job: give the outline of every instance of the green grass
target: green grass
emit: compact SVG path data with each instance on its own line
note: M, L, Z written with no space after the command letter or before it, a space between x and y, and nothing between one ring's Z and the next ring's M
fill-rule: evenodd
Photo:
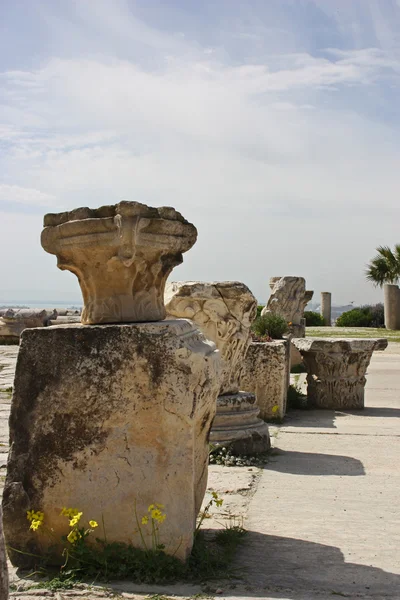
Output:
M306 337L351 338L387 338L389 342L395 342L400 343L400 331L388 330L384 328L367 328L345 327L306 327Z

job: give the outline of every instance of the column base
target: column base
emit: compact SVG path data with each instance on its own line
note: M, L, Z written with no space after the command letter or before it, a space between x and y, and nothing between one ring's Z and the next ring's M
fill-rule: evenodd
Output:
M258 418L260 410L256 403L256 398L255 394L247 392L237 392L239 393L222 395L217 398L217 412L214 419L210 435L210 443L218 445L228 445L234 455L247 455L263 453L269 450L271 446L268 425Z

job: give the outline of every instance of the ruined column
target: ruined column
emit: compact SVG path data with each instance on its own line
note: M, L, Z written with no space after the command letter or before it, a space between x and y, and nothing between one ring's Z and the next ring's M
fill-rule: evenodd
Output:
M331 293L329 292L321 292L321 307L320 311L325 323L325 326L331 326Z
M166 279L174 266L182 262L182 256L196 241L197 229L172 208L151 208L135 202L123 203L94 210L83 208L67 213L46 216L41 242L47 251L57 255L59 268L70 270L78 276L84 298L83 323L24 330L17 363L10 421L11 447L3 499L4 529L12 561L16 566L31 566L33 556L50 550L53 563L60 561L62 548L61 537L68 534L68 520L60 514L64 507L74 507L83 513L81 524L93 520L100 524L93 537L143 547L136 518L147 515L149 505L160 503L167 517L160 527L160 540L166 551L184 560L191 551L197 515L206 489L210 430L220 384L220 359L215 347L190 321L183 319L165 320L164 289ZM35 531L30 530L26 512L31 510L44 512L44 523ZM151 526L141 525L144 540L151 547Z
M400 330L400 291L399 286L392 284L384 284L383 288L384 294L384 310L385 328L392 330Z
M213 283L195 282L175 282L167 285L165 297L167 313L174 317L184 317L192 319L202 330L206 337L214 341L221 354L222 362L222 378L217 404L217 411L212 427L210 441L216 444L229 444L235 454L252 454L267 451L270 446L268 426L257 417L260 411L254 393L239 390L240 370L250 342L250 327L256 315L257 300L243 283L226 281Z
M351 339L331 338L304 338L291 341L300 351L307 370L307 395L310 405L319 408L342 410L364 409L364 394L366 379L365 375L372 356L373 351L386 349L388 343L387 339L361 339L355 338Z

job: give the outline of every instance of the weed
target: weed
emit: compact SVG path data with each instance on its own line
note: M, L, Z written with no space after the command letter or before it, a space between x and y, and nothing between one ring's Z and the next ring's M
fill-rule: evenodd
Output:
M264 453L256 455L241 455L237 456L233 454L229 446L225 447L220 446L210 445L209 462L211 464L233 467L231 466L240 466L244 467L253 466L262 466L268 462L268 454Z
M127 579L140 583L172 583L178 581L200 581L211 577L226 576L234 551L244 534L244 529L235 523L218 534L212 539L206 538L200 527L206 517L212 505L221 506L223 500L219 498L216 492L212 492L212 498L200 515L194 537L193 549L187 561L183 562L174 555L166 554L159 540L158 525L163 523L167 515L162 512L163 506L158 504L149 505L148 514L136 519L139 533L142 525L150 527L153 533L151 547L147 547L143 534L141 537L143 548L138 548L128 544L106 541L96 537L96 544L87 544L87 539L98 524L94 521L89 521L89 528L82 526L82 513L75 509L63 508L61 515L69 519L70 531L67 536L63 536L65 563L56 573L53 568L50 572L46 565L46 557L41 557L35 571L29 576L38 575L47 578L34 586L51 590L70 589L77 583L87 581L107 581L118 579ZM31 510L26 514L32 531L40 529L46 532L46 517L43 512ZM155 596L159 600L165 597Z

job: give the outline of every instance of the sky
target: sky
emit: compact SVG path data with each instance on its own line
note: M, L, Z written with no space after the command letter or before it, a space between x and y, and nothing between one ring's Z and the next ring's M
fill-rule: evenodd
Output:
M381 302L383 293L365 280L364 271L377 246L399 244L400 188L400 0L40 0L0 0L0 301L52 300L73 301L82 299L75 275L57 270L56 257L48 254L39 245L44 214L83 206L96 207L129 199L153 206L173 206L198 228L198 241L171 275L170 280L238 280L246 283L261 303L268 299L270 276L303 275L317 302L321 291L331 291L334 304Z

